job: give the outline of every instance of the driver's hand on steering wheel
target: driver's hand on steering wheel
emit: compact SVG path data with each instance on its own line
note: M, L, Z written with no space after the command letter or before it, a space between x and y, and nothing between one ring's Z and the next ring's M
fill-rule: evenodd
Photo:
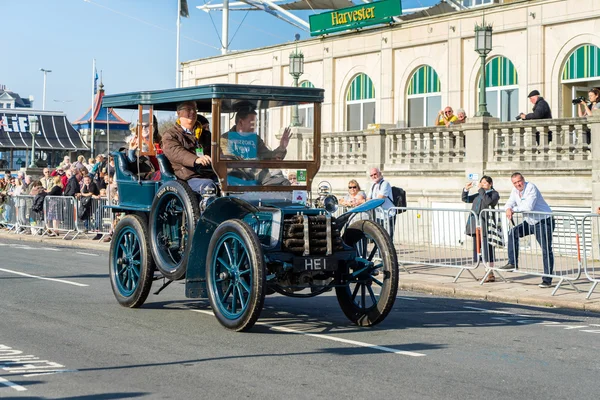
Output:
M202 155L195 160L195 164L198 164L203 166L207 166L211 164L211 160L210 156L206 155Z

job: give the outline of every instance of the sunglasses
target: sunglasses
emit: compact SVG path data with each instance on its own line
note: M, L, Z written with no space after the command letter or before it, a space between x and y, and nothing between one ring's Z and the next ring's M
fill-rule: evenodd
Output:
M348 189L357 189L357 186L349 186Z
M149 125L147 124L142 124L142 128L149 128Z
M446 114L450 114L454 111L445 111Z

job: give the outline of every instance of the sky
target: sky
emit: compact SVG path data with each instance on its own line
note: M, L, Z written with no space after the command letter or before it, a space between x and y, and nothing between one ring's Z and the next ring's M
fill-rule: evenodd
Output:
M0 0L0 13L2 17L3 37L1 41L0 84L24 97L34 96L34 109L42 109L43 75L40 68L53 71L47 74L46 93L46 110L64 111L72 123L82 116L92 104L93 59L102 78L106 94L170 88L175 87L176 51L176 28L178 0ZM309 33L265 13L239 11L230 13L230 50L245 50L294 41L295 34L300 34L301 40L311 38ZM221 0L188 0L190 18L181 18L180 62L220 55L221 11L207 13L196 8L208 2L221 4ZM435 5L439 0L402 0L403 9ZM307 22L312 10L294 13ZM134 115L122 115L129 122Z

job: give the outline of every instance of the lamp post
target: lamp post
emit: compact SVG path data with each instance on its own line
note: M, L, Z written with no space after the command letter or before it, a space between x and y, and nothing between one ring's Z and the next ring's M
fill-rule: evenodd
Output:
M487 111L486 96L486 83L485 62L487 54L489 54L492 49L492 25L486 25L484 20L481 25L475 25L475 51L479 54L481 59L479 93L479 109L476 116L480 117L483 116L489 117L492 115Z
M29 130L32 135L31 158L31 162L29 166L31 168L36 168L37 166L35 163L35 139L36 135L40 132L40 127L38 118L35 116L29 116Z
M45 68L40 68L40 71L42 71L44 75L43 86L42 106L42 110L45 110L46 98L46 87L47 73L53 72L51 70L43 69Z
M289 55L289 68L290 74L294 80L294 87L298 87L298 80L304 71L304 57L303 53L298 51L297 44L296 46L296 50ZM292 117L291 126L295 127L300 126L298 106L299 105L295 104L292 110ZM299 38L299 35L296 35L296 42Z

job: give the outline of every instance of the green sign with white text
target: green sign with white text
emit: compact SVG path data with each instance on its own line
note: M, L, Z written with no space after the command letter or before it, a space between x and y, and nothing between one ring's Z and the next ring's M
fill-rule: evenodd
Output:
M310 30L311 36L317 36L346 30L359 29L367 26L391 23L394 16L400 16L402 12L401 0L381 0L383 1L374 2L309 16Z

